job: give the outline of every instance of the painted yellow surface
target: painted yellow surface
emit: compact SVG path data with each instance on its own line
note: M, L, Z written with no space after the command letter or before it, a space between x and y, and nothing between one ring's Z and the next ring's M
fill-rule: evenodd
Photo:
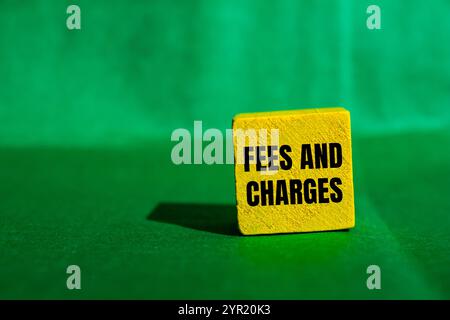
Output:
M343 108L324 108L293 111L282 111L235 115L233 120L236 192L239 228L244 235L320 231L354 228L355 223L352 164L350 113Z

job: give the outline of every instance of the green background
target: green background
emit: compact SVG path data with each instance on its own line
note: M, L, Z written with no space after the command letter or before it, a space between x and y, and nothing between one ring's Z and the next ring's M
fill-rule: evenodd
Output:
M0 10L0 298L88 298L340 298L450 299L450 201L448 196L450 177L450 2L445 0L383 1L346 0L290 1L205 0L201 1L22 1L2 0ZM334 106L339 105L351 110L356 214L356 228L349 231L271 236L244 237L236 234L233 166L229 165L174 166L170 159L172 130L182 127L192 130L194 120L202 120L204 128L228 129L235 113ZM72 263L82 267L82 290L66 290L66 267ZM82 30L68 31L65 25L67 5L74 3L81 7ZM366 286L366 268L373 263L382 269L382 291L369 291ZM371 31L366 28L366 9L371 3L381 6L382 29Z

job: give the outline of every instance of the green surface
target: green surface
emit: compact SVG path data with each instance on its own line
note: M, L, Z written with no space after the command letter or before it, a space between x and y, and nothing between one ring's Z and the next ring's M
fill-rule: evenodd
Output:
M232 166L202 166L176 167L166 161L160 166L151 166L154 157L165 159L171 150L157 143L149 153L148 147L116 150L104 149L33 149L10 148L0 150L0 166L9 170L1 170L2 222L0 226L1 260L0 297L7 298L444 298L450 298L449 242L450 202L442 193L450 180L449 157L436 153L436 149L450 143L448 131L354 139L355 184L357 225L352 231L272 236L243 237L236 233ZM82 290L74 292L65 289L65 268L70 264L79 264L82 270ZM377 263L382 269L382 290L377 293L366 289L366 267Z
M77 1L82 11L82 31L68 31L65 27L67 1L1 1L0 7L0 298L429 298L450 299L450 186L450 107L450 4L445 0L421 1L375 1L382 8L382 30L370 31L365 27L366 7L374 1L238 1L115 1ZM351 111L356 212L356 228L350 231L250 237L238 236L235 222L233 166L174 166L170 160L172 130L179 127L191 128L194 120L204 120L204 127L228 128L235 113L342 105ZM72 263L82 267L82 291L66 290L66 267ZM373 263L382 268L382 291L368 291L366 268Z

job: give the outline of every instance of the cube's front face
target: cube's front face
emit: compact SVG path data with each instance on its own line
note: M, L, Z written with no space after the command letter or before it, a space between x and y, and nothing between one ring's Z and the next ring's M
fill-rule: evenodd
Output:
M235 154L235 177L239 228L243 234L263 234L320 231L352 228L355 225L350 120L350 115L347 110L339 108L237 115L233 122Z

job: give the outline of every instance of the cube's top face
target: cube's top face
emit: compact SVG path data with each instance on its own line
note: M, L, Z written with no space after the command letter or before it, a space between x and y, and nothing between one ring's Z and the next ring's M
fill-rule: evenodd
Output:
M350 113L342 108L318 109L237 115L233 120L233 127L235 154L235 176L239 226L242 234L261 234L334 230L352 228L354 224L354 206L350 119Z

